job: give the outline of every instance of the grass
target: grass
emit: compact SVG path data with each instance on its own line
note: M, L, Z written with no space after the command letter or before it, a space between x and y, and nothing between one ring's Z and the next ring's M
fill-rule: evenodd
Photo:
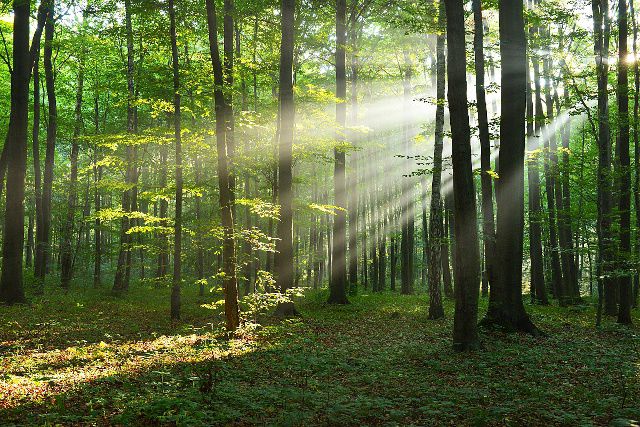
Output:
M452 303L446 303L446 320L428 321L425 295L407 297L386 293L355 296L347 307L325 306L326 293L312 293L296 302L303 318L280 322L265 317L262 326L247 327L231 338L221 332L219 312L201 306L218 298L199 298L196 289L184 288L182 323L169 322L169 289L138 286L121 298L111 297L106 290L78 290L66 295L54 289L28 306L0 307L0 425L479 425L631 425L640 418L640 340L637 329L617 326L611 321L595 330L593 308L527 307L535 322L547 332L549 337L538 339L518 334L482 333L483 351L461 355L451 351ZM637 311L634 321L640 323Z

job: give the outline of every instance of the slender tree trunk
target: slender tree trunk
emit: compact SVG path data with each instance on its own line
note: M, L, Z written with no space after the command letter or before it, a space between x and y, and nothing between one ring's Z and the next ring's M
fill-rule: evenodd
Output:
M128 232L131 222L128 215L131 211L131 203L132 189L127 188L123 193L122 198L122 209L124 213L121 223L119 252L114 283L112 290L115 292L120 292L128 290L129 286L129 270L130 250L131 236ZM127 87L128 91L127 108L127 132L133 134L135 130L136 107L135 102L134 75L135 69L134 62L133 33L131 19L131 7L130 0L125 0L125 18L127 49ZM131 144L127 144L126 149L126 167L125 182L129 187L133 184L135 177L134 150Z
M99 152L98 145L96 142L93 147L93 170L94 212L95 216L94 225L94 260L93 283L94 288L101 287L101 281L102 247L102 242L103 238L101 230L101 221L99 215L101 208L101 201L100 192L98 187L101 177L102 171L102 167L98 165L98 160ZM93 117L95 135L99 134L100 119L99 100L99 93L96 87L94 95L94 119Z
M294 134L294 120L295 110L293 94L293 64L295 21L294 17L296 5L295 0L281 0L281 32L280 61L279 70L280 74L279 85L279 122L278 179L278 192L280 208L280 220L278 224L275 262L276 272L276 284L281 292L285 292L293 286L294 275L293 256L293 201L292 150ZM276 314L280 316L288 316L298 314L293 304L281 304L276 310Z
M215 103L216 131L219 196L223 234L223 260L226 326L228 330L235 330L239 325L239 315L234 232L234 225L230 179L229 164L228 160L229 154L226 142L227 124L225 118L226 105L222 89L224 81L217 38L217 19L214 0L206 0L206 6L210 53L214 77L215 91L214 89Z
M99 184L101 180L102 172L102 167L97 165L98 159L98 149L97 144L94 147L94 162L93 166L94 186L94 210L96 217L94 224L94 265L93 286L96 288L101 286L102 247L102 241L103 239L101 227L101 221L99 215L102 207L102 203L99 188Z
M61 259L61 284L63 288L68 289L73 273L73 262L72 243L73 237L75 212L77 201L78 165L79 143L79 138L82 131L82 112L84 77L84 58L85 52L83 49L80 54L76 93L75 116L75 121L70 160L71 160L71 168L67 209L67 215L62 242Z
M51 255L52 194L56 139L57 133L57 100L55 90L55 78L53 68L53 49L55 0L49 0L49 14L45 26L44 64L45 78L48 106L47 132L44 171L42 186L42 231L36 237L35 273L39 288L43 286L46 274L49 269L48 265Z
M611 228L612 203L611 196L611 153L608 108L608 61L602 59L609 57L609 40L610 36L609 7L608 0L593 0L592 5L594 25L594 53L596 60L596 67L598 82L598 155L597 186L598 200L598 256L597 269L599 302L596 322L599 326L604 301L605 315L616 315L616 281L612 276L614 252L611 242L612 233Z
M620 187L620 197L618 209L620 217L620 255L623 273L619 279L620 295L620 301L617 322L623 324L632 324L631 311L633 296L632 279L630 266L631 256L631 174L629 150L629 103L628 70L627 61L628 49L627 45L628 33L627 0L620 0L618 7L619 57L618 64L618 88L617 93L618 103L619 140Z
M30 268L32 265L33 259L34 237L34 224L35 226L34 216L33 212L29 212L28 217L28 222L27 239L25 251L25 267Z
M402 229L401 242L401 293L406 295L414 292L414 213L414 179L410 176L402 177L403 181L401 196L402 205L401 210L401 225ZM411 81L412 77L412 64L406 49L403 53L404 59L403 82L403 91L404 101L403 108L407 109L412 95ZM409 123L403 122L403 129L402 134L404 149L405 160L402 167L404 174L411 175L411 161L408 156L411 156L411 137L409 134Z
M357 294L358 276L358 252L357 245L359 226L358 222L359 216L358 160L358 153L351 155L351 172L349 178L349 183L350 193L348 210L349 214L349 242L348 255L349 265L348 272L349 290L352 295ZM358 48L359 28L357 20L351 23L350 42L351 93L351 125L356 126L358 122L358 81L359 65ZM352 143L356 144L357 140L355 132L352 137Z
M634 168L635 172L634 191L634 206L636 223L635 250L636 255L640 250L640 141L638 128L639 124L640 92L640 68L637 59L634 63L634 93L633 126L634 150ZM638 58L637 39L638 41L638 31L633 0L630 0L629 4L630 14L632 18L633 32L633 50L634 58ZM640 288L640 272L637 267L634 276L633 308L638 306L638 296Z
M491 171L491 144L489 130L488 116L486 104L485 83L484 79L485 71L484 49L483 45L484 31L482 12L482 0L473 0L474 26L474 51L475 55L476 93L479 134L481 151L481 177L483 232L484 256L485 273L490 287L493 282L493 265L495 258L495 231L493 205L493 195Z
M334 150L335 163L334 174L335 205L339 208L335 213L333 225L332 256L331 284L328 302L332 304L347 304L347 272L346 253L347 245L346 222L346 213L344 209L347 208L346 179L346 155L343 147L344 131L346 124L346 0L336 0L336 97L338 101L336 105L336 120L338 128L336 134L336 142L337 146Z
M174 117L175 161L176 199L175 209L174 232L174 253L173 282L171 294L171 318L174 320L180 319L182 268L181 262L182 242L182 216L183 194L182 161L181 122L181 102L179 69L176 28L176 21L174 5L174 0L169 0L168 4L170 21L170 33L172 56L173 84L174 94Z
M40 120L41 112L39 58L40 49L37 49L36 54L33 71L33 117L32 140L32 149L34 177L35 218L36 228L34 263L34 270L36 266L38 270L35 276L39 277L40 264L35 260L39 255L39 251L44 249L38 249L38 245L42 244L43 219L42 212L42 176L40 154ZM43 291L42 284L37 283L37 292Z
M445 41L446 19L444 7L444 2L440 2L438 25L440 32L437 37L436 46L436 106L435 129L430 209L429 220L429 234L430 238L428 276L429 292L429 319L437 319L444 317L441 289L442 255L442 244L444 237L443 228L441 187L443 143L444 137L444 112L446 76Z
M527 155L528 200L529 212L529 237L530 273L530 291L532 302L534 301L544 305L548 304L544 275L544 268L542 250L542 218L540 185L539 168L539 161L535 145L531 144L532 152ZM527 80L527 137L532 141L535 135L534 107L533 96L530 82ZM533 30L530 28L529 32L532 37Z
M545 85L544 90L545 101L550 131L549 136L544 139L545 156L544 163L546 193L548 213L548 218L549 240L551 260L551 286L554 296L559 299L561 304L565 303L562 272L559 253L558 236L558 229L556 219L556 208L561 211L562 207L557 204L556 192L561 191L558 187L556 182L557 170L557 156L556 131L554 121L554 113L551 92L551 83ZM543 64L543 79L551 80L551 58L544 58L542 62Z
M479 346L477 327L477 319L480 273L479 250L478 243L475 194L472 168L469 117L468 109L465 49L464 3L454 0L445 1L447 21L447 43L448 47L447 68L449 87L448 96L452 137L453 186L455 210L455 235L456 239L455 252L455 308L453 338L454 349L458 351L473 350Z

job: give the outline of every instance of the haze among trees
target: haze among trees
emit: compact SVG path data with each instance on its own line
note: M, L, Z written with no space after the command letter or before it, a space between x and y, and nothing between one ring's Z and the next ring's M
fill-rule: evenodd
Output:
M637 425L640 419L640 342L638 338L640 278L640 58L635 1L583 0L11 0L0 4L0 131L6 135L0 154L0 425Z

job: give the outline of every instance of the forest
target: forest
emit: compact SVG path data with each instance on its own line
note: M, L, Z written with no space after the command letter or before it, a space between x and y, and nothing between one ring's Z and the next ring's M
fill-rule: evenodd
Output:
M3 0L0 4L0 134L6 134L0 154L0 426L251 426L424 426L639 426L640 422L640 58L638 19L633 0Z

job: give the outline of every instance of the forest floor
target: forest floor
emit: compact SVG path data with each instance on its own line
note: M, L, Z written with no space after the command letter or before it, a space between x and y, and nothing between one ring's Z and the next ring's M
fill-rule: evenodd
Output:
M326 293L311 293L297 302L302 318L280 322L267 319L262 326L247 328L230 339L218 330L218 311L201 306L217 298L199 298L195 288L183 288L183 320L173 325L168 318L169 290L139 286L120 298L113 297L105 290L79 290L66 295L54 290L26 306L0 307L0 425L463 425L633 425L640 417L640 336L636 328L619 327L612 320L595 330L593 308L527 307L536 323L549 334L546 338L482 332L483 351L461 355L451 351L452 302L446 302L446 320L428 321L426 297L362 293L344 307L325 306ZM634 321L640 324L637 310Z

